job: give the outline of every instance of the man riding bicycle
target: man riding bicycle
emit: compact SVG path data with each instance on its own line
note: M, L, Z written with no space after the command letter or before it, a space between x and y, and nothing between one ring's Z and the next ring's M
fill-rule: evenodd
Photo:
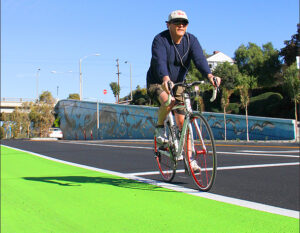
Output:
M197 69L201 72L203 76L208 78L211 83L215 85L213 80L214 76L212 74L197 38L190 33L186 32L189 21L185 11L177 10L170 13L167 23L168 30L162 32L155 36L152 45L152 55L150 67L147 73L147 87L149 95L153 98L157 98L161 104L158 113L158 120L155 129L155 136L158 144L163 144L166 142L164 126L164 122L175 103L178 104L183 104L183 99L182 95L183 89L179 86L174 92L175 100L173 97L171 103L168 107L164 104L167 102L170 91L168 87L168 83L171 82L171 86L175 83L184 81L192 59ZM184 110L176 110L174 114L177 125L181 131L183 125L185 114ZM220 77L216 77L217 85L219 85L221 81Z

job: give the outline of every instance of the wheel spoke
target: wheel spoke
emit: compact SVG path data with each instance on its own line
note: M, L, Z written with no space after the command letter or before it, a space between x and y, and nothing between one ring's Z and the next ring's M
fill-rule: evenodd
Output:
M204 191L208 191L212 186L215 178L216 172L216 152L215 148L214 139L210 128L207 122L203 116L199 114L194 114L194 115L191 121L193 132L192 136L188 131L186 141L188 142L192 140L194 141L193 149L194 153L192 156L188 156L189 165L191 170L191 174L195 183L200 190ZM201 168L201 172L194 172L192 163L196 163Z

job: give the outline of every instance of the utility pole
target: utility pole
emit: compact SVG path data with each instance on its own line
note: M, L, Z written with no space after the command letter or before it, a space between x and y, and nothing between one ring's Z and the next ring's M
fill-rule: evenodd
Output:
M117 69L118 73L117 71L118 79L118 87L117 85L118 91L117 89L118 93L117 92L118 95L117 103L119 104L119 100L120 88L119 81L119 77L121 73L119 71L119 59L116 59L117 65Z

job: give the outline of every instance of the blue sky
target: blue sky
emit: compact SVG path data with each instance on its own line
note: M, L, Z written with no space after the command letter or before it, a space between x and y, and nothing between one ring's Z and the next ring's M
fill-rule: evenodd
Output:
M109 86L110 82L117 82L117 74L116 59L119 59L121 76L120 74L121 97L130 93L130 72L129 65L124 62L129 61L132 66L132 84L134 89L137 85L145 87L146 73L149 67L151 55L151 45L154 36L166 28L165 22L170 12L177 9L185 10L190 20L188 31L196 36L205 51L209 54L216 50L233 57L236 49L242 44L255 43L260 46L268 42L272 42L273 46L279 50L284 46L283 40L288 40L296 33L299 20L299 0L253 0L249 1L231 0L219 0L209 1L205 0L165 1L117 0L113 1L91 0L1 0L1 97L36 98L36 85L37 69L40 68L38 83L39 94L43 91L50 91L54 97L61 99L67 98L70 93L79 93L79 59L98 52L101 56L90 56L82 61L83 85L83 98L87 100L102 100L109 103L114 103L115 99ZM102 94L104 89L108 90L107 95Z

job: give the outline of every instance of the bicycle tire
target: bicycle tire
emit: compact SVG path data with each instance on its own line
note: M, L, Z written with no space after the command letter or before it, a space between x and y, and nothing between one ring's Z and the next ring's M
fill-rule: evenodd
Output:
M185 148L186 157L190 169L191 175L195 183L199 190L204 191L209 191L213 185L216 176L217 164L217 160L215 143L212 131L207 121L204 116L198 113L196 113L191 115L190 123L192 126L192 130L188 128L185 140L186 145ZM194 171L191 164L192 158L196 161L201 170L200 172ZM192 151L188 151L189 145L187 144L193 141ZM193 140L190 141L191 135L191 131L193 131Z
M176 173L176 162L173 158L170 146L164 149L158 148L158 145L156 141L156 137L154 137L154 149L156 156L156 160L158 167L160 173L164 181L169 182L171 182L173 179ZM167 123L166 128L169 139L171 137L169 125ZM167 155L168 152L168 156L164 154L165 152Z

